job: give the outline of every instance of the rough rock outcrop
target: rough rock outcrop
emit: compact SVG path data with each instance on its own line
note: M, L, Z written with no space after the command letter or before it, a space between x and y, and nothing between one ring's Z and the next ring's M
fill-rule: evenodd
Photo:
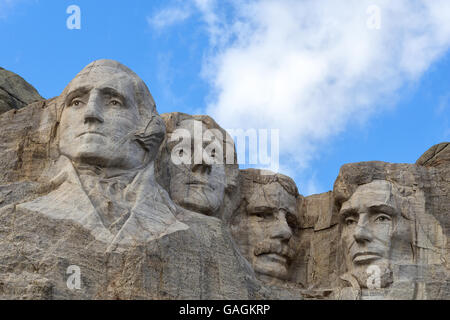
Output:
M28 83L22 78L18 75L2 68L0 68L0 114L13 109L19 109L24 107L31 103L44 100L39 94L35 88Z

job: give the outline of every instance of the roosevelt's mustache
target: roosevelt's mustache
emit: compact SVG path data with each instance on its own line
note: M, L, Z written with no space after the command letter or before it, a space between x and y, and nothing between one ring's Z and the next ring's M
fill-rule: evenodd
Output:
M254 250L255 257L264 254L276 253L288 259L288 260L292 260L295 254L295 251L286 244L284 244L278 241L265 241L258 244L257 244Z

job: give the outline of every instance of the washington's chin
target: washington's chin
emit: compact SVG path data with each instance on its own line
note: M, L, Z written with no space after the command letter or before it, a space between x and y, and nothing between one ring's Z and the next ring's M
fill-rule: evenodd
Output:
M287 279L288 271L288 266L287 259L277 254L263 254L255 257L254 264L254 269L256 273L267 276L283 280Z

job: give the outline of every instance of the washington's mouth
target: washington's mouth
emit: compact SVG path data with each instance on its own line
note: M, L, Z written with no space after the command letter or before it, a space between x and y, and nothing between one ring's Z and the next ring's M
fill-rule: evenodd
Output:
M359 252L355 254L354 254L352 259L354 263L365 263L380 259L381 257L381 255L377 253L373 252Z
M287 265L288 261L288 258L285 256L281 255L277 253L267 253L259 255L259 257L264 257L272 262L274 262L283 265Z
M105 135L103 133L95 131L86 131L88 132L84 132L78 135L77 137L81 137L81 136L89 134L98 135L105 137Z

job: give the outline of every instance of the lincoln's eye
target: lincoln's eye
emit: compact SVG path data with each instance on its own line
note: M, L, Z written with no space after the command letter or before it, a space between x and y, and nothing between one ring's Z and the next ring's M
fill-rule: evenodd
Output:
M377 222L385 222L390 221L390 218L384 215L380 215L382 216L378 216L375 220Z
M345 218L345 224L348 226L352 226L350 225L356 224L357 221L353 218L347 218L346 220Z

